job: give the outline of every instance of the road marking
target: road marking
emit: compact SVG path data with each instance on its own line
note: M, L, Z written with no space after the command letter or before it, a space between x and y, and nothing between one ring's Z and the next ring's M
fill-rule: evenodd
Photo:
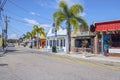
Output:
M118 68L114 66L104 65L106 64L100 63L95 65L97 66L96 67L106 68L109 69L114 70L118 70Z
M90 62L77 60L73 59L64 58L64 57L57 56L53 54L52 53L52 57L58 60L65 61L65 62L69 62L78 64L82 64L91 66L96 67L109 69L114 70L119 70L120 68L120 66L118 67L108 65L102 64L104 63L101 63L97 64L99 63L94 63Z
M97 65L93 63L87 62L86 64L94 67L99 67Z
M74 61L78 64L83 64L83 61L77 60Z
M65 62L69 62L77 64L83 64L84 62L79 60L66 58L58 56L57 57L54 53L52 56L52 57L58 60L65 61Z

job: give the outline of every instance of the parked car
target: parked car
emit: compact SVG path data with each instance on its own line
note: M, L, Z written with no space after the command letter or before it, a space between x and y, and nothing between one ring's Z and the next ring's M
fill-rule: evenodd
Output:
M8 47L15 47L14 43L8 43Z

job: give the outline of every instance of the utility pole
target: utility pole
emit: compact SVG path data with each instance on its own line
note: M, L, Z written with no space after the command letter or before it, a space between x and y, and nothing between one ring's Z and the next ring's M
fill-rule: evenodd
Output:
M8 35L7 36L8 29L8 25L9 19L8 21L8 16L6 14L5 19L5 47L7 45L7 41Z
M5 43L5 36L6 38L7 40L7 37L5 35L6 31L6 30L1 27L2 29L2 43L3 51L6 44ZM1 14L3 10L4 5L6 4L7 0L0 0L0 19L2 20ZM1 26L2 26L2 25L1 24Z

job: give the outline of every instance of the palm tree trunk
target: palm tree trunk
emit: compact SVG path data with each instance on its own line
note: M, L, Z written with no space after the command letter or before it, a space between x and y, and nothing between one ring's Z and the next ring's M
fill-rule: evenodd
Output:
M67 21L67 37L66 46L66 50L67 54L70 54L71 46L71 30L70 25Z

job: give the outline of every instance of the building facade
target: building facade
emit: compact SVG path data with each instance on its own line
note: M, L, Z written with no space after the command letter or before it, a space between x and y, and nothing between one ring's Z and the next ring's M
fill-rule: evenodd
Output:
M62 50L62 52L66 52L66 29L64 29L60 27L59 26L59 31L58 29L55 35L55 28L53 27L51 27L46 36L46 49L47 51L51 51L53 46L56 46L57 48L57 52L61 52Z
M80 31L76 33L77 34L72 33L71 38L71 52L75 52L82 53L84 50L85 48L85 51L89 52L93 52L93 48L94 36L95 36L92 32L88 31L83 31L85 32ZM84 49L83 50L83 48L84 48Z
M46 45L46 34L40 34L40 41L39 39L40 43L40 48L44 48Z
M120 56L120 20L116 20L112 21L98 22L94 23L96 36L94 40L95 41L94 46L94 53L97 54L102 54L108 56Z

